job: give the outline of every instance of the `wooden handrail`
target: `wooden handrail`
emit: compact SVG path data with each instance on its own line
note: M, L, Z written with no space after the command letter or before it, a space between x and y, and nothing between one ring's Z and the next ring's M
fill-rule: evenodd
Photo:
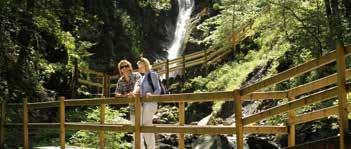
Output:
M194 125L183 125L185 126L158 124L160 125L146 126L141 126L141 132L148 133L173 133L196 134L231 134L235 133L235 126L220 126L208 125L204 126ZM65 122L65 126L67 130L80 130L103 131L126 132L134 132L135 130L133 125L127 124L110 124L88 123L77 123ZM287 133L286 127L280 126L244 126L244 132L248 134L283 134ZM37 129L44 128L59 129L60 125L59 123L28 123L29 128ZM9 123L5 126L10 127L21 127L24 125L21 123Z
M90 69L84 68L79 68L80 71L86 73L93 74L98 76L102 76L101 77L105 74L104 73L95 71Z
M242 100L257 100L274 99L283 99L288 98L288 92L286 91L270 91L268 92L256 92L248 94L242 97Z
M336 52L334 51L333 51L318 58L308 62L295 67L289 69L271 77L254 84L243 88L241 93L243 96L250 93L266 87L271 85L279 83L288 79L292 77L295 77L300 75L324 65L328 64L334 61L335 61L336 56Z
M102 88L103 86L104 85L100 83L96 83L88 80L78 79L78 82L84 84L88 85Z
M318 102L324 101L336 96L337 94L337 89L338 88L334 87L333 88L321 91L305 97L292 101L289 102L285 104L271 108L267 110L243 118L243 121L244 125L250 124L257 121L273 116L279 114L298 108L302 106L308 105L313 103Z

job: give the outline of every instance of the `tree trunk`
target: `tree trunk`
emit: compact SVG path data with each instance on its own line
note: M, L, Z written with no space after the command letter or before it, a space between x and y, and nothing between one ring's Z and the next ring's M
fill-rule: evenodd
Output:
M79 77L78 62L78 61L75 57L74 62L74 70L71 82L71 97L73 100L76 96L77 89L77 85Z
M333 41L333 47L335 47L335 41L343 41L343 37L342 36L343 32L343 28L340 20L341 20L339 13L339 9L338 7L339 3L338 0L324 0L325 4L325 9L328 21L330 33L332 37L331 37Z
M349 28L351 28L351 0L343 0L343 4L345 8L344 13L345 17L349 24Z
M343 4L345 8L344 14L345 12L345 17L349 19L351 18L351 1L349 0L343 0Z

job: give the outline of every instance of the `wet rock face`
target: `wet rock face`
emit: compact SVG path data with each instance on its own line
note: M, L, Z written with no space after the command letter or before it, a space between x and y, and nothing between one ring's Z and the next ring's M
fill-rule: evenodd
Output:
M158 147L161 149L176 149L178 145L177 135L175 134L167 135L169 134L158 134L156 135L158 143Z
M88 0L92 2L87 7L93 10L98 9L103 9L105 13L99 11L95 12L103 23L95 25L97 29L96 30L88 30L84 32L84 39L96 43L93 47L88 50L94 55L90 57L90 65L93 69L106 72L112 72L114 69L114 61L117 61L123 58L127 58L132 61L136 61L138 57L142 54L147 57L152 61L158 58L166 56L167 52L164 50L172 39L174 33L177 18L178 10L177 0L170 0L171 8L167 9L157 9L150 6L143 6L136 0L122 0L116 1L116 5L112 7L110 3L104 3ZM110 10L104 10L107 6ZM108 15L113 13L117 15Z
M248 145L250 149L279 149L279 146L265 139L263 139L256 137L248 137L247 140L246 139Z
M236 142L235 137L230 137L222 135L217 135L219 136L211 136L201 137L194 142L192 147L195 149L236 149ZM258 137L253 137L255 136L251 137L245 138L246 142L244 146L245 149L279 149L279 146L271 142L266 140L267 139L262 139Z
M222 135L217 135L219 136L211 136L201 137L196 141L193 144L193 148L196 149L235 149L234 144L234 143L229 142L229 141L227 137Z

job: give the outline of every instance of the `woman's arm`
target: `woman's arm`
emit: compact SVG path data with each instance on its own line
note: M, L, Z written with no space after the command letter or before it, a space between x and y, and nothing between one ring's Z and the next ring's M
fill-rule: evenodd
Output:
M140 94L140 86L141 76L139 73L140 77L138 77L138 79L135 83L134 88L132 93L133 95L137 95Z
M121 82L119 79L116 85L115 93L115 97L119 97L122 96L122 92L121 85L120 86Z

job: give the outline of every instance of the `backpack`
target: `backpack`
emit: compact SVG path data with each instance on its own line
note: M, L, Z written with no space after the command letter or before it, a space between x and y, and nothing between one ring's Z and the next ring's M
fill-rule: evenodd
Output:
M150 86L151 86L152 90L155 91L155 86L154 88L153 82L151 77L151 73L148 73L147 76L146 76ZM166 94L167 92L165 87L162 83L161 79L159 77L158 79L161 89L161 93L159 94L163 95L161 94Z

